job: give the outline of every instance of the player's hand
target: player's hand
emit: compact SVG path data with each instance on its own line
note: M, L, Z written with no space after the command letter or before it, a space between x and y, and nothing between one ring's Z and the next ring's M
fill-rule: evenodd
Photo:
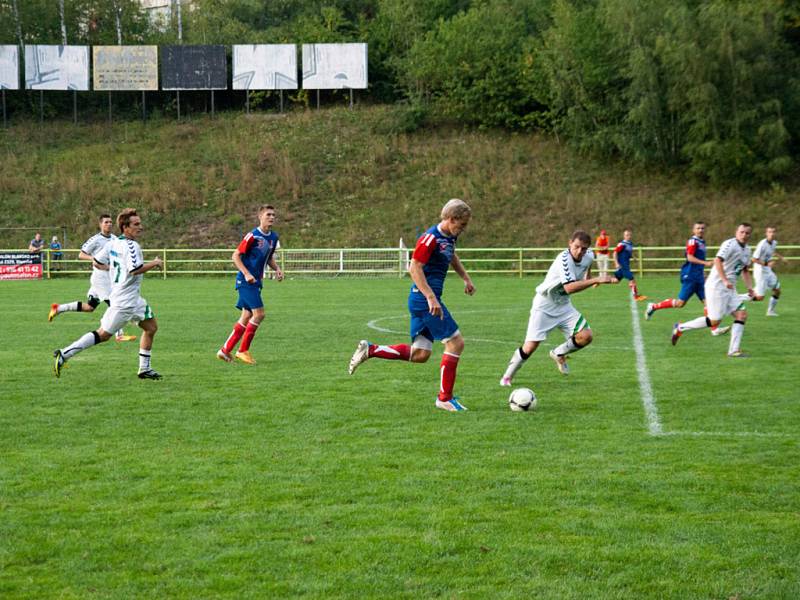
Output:
M464 288L465 294L472 296L475 292L475 287L471 279L467 278L465 281L465 290Z
M726 288L729 289L734 289L734 285L729 281L726 280L725 285Z
M752 288L748 288L747 291L747 293L750 297L754 299L757 298L757 294L756 293Z
M428 303L429 309L429 313L433 316L437 316L441 319L443 319L443 311L441 305L438 300L435 296L426 298Z
M252 284L256 282L256 278L250 273L249 272L245 275L245 279L248 284Z
M161 257L157 256L156 258L151 261L151 264L152 262L154 268L163 266L162 265L162 261Z
M279 268L275 271L275 276L276 280L280 282L284 279L284 275L283 271Z

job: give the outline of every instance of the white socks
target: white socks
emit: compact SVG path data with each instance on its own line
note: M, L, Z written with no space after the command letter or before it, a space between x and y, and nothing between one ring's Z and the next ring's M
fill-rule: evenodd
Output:
M150 370L151 350L146 350L139 348L139 373Z
M570 337L563 343L555 348L553 351L556 355L560 356L564 356L581 349L583 347L577 345L574 340L574 337Z
M530 355L523 354L522 348L518 348L513 353L508 366L504 374L504 378L513 378L516 373L521 367Z
M682 323L678 323L678 330L682 332L684 331L704 328L709 326L707 317L703 316L704 317L698 317L692 320Z
M740 345L743 334L744 328L744 323L736 320L732 326L731 333L731 337L729 345L728 354L731 354L740 350Z
M80 302L78 301L68 303L64 304L59 304L57 308L57 313L60 313L74 311L78 311L80 310L79 306Z
M778 301L778 300L779 299L774 296L770 298L768 308L768 312L772 312L774 311Z
M60 351L65 359L69 359L78 353L100 342L99 337L95 332L88 332L69 346Z

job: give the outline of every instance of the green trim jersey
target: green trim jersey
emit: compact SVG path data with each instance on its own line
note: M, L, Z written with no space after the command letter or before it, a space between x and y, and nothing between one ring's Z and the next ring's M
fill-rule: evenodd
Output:
M141 267L144 263L141 247L136 241L121 236L114 239L108 246L111 286L110 302L113 307L121 309L135 306L140 297L140 288L143 274L133 275L132 272Z
M760 260L766 265L771 261L777 247L777 240L773 240L772 242L768 242L766 238L764 238L757 245L753 255L753 258Z
M106 237L101 233L97 233L85 241L80 250L88 255L92 256L94 260L101 264L108 264L108 259L107 246L114 240L114 236L110 235ZM100 290L110 290L110 284L109 271L98 269L93 263L93 268L90 283L93 288Z
M558 306L570 303L569 295L564 289L565 284L581 280L584 278L594 259L594 253L589 249L581 260L576 262L568 249L564 249L555 259L551 265L544 280L536 289L538 306L554 305Z
M749 246L745 244L741 244L734 238L730 238L721 245L716 257L722 259L724 272L727 279L735 288L739 274L751 263L751 252ZM727 289L719 276L716 265L711 268L706 283L707 289L711 288L716 289Z

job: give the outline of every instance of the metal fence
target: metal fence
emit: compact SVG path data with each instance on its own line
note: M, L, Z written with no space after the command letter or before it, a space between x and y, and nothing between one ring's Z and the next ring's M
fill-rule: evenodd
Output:
M350 248L282 249L277 252L276 259L286 274L292 276L405 276L411 250L403 248ZM492 248L462 248L458 248L458 255L470 274L502 274L520 277L544 274L562 247ZM230 275L237 272L231 260L232 249L150 249L144 251L147 260L160 256L163 262L161 277L185 275ZM637 275L677 273L684 261L684 246L648 246L636 248L631 267ZM62 259L56 260L50 250L43 250L43 270L45 279L86 274L90 268L89 262L78 259L79 249L62 249ZM778 251L788 262L779 266L780 271L793 272L800 269L800 245L781 245ZM0 252L27 252L27 249L0 249ZM708 247L708 255L712 257L718 248ZM613 258L608 268L613 272Z

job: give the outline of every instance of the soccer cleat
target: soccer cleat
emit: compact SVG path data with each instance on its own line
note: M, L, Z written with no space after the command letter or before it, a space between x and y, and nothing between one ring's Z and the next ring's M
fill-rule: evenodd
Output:
M435 402L435 406L440 409L451 412L468 411L467 407L460 404L457 397L454 397L446 401L442 401L437 398Z
M159 373L152 369L148 369L138 373L138 378L143 379L159 380L163 378Z
M750 356L749 354L741 350L738 350L727 354L728 357L735 358L749 358Z
M671 341L672 345L675 346L682 335L682 331L680 331L679 327L680 323L675 323L673 329Z
M778 313L773 310L774 311L768 311L766 312L766 316L771 317L775 317L779 316Z
M52 322L54 318L58 315L58 304L56 303L52 303L48 315L48 322Z
M65 366L66 360L63 355L60 349L58 349L53 352L54 360L54 371L56 378L60 377L61 371Z
M370 343L366 340L360 340L357 347L350 360L348 370L349 374L352 375L358 367L361 364L369 358L369 349Z
M234 361L232 360L234 360L232 356L223 349L219 349L216 355L218 359L222 360L229 363Z
M118 342L122 342L133 341L137 339L137 336L130 335L126 335L122 334L124 335L115 336L116 341Z
M510 387L512 384L512 378L507 376L503 376L500 381L499 385L505 387Z
M645 318L646 320L650 320L655 311L655 304L653 303L648 303L646 309L645 314Z
M724 326L722 327L718 327L714 329L711 330L711 335L716 336L721 336L726 334L730 331L731 327L732 326Z
M569 375L569 368L566 362L566 357L557 355L553 349L549 353L550 358L554 360L560 373L564 375Z
M645 295L635 295L634 298L634 300L638 302L646 300L649 297Z
M253 365L257 364L254 358L253 358L249 351L240 351L235 353L235 358L247 364Z

